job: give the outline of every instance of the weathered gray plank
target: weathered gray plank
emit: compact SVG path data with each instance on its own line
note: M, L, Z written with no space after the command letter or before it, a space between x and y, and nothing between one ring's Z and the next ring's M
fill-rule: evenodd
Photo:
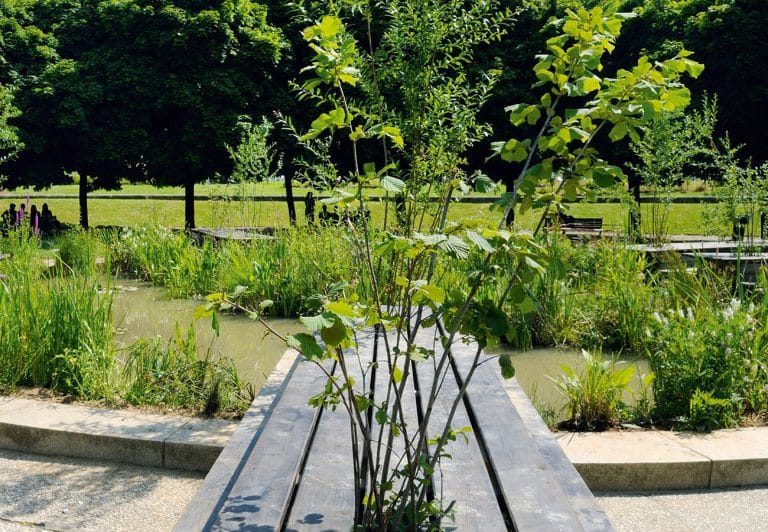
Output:
M592 493L551 433L519 385L516 379L511 379L502 383L516 410L525 424L533 440L552 471L577 514L585 530L592 532L600 532L614 530L604 511L599 506Z
M476 420L475 433L487 450L486 455L498 480L504 500L512 515L515 529L521 531L536 530L565 531L584 530L572 506L526 428L500 384L495 373L498 369L494 362L481 364L476 370L468 389L467 396ZM467 375L474 355L472 347L456 343L452 348L458 371L462 377Z
M237 429L206 476L203 484L183 513L175 527L175 532L184 532L203 529L218 509L219 503L225 496L232 481L233 475L239 467L277 402L287 384L296 366L299 355L296 351L288 350L283 356L239 424Z
M313 440L290 513L289 527L306 531L349 530L354 520L354 473L349 414L343 406L339 405L336 411L325 410ZM347 370L358 386L362 386L365 382L356 353L351 350L344 356ZM370 351L363 341L360 355L362 363L366 368L370 360Z
M441 459L440 466L434 477L436 493L442 496L444 505L455 503L454 523L444 522L445 527L468 532L475 531L504 530L508 528L500 510L494 489L488 474L473 428L472 432L466 435L466 440L460 435L456 442L451 442L445 449L452 457ZM458 393L459 389L450 367L447 367L447 374L443 382L430 419L430 435L437 435L445 425L454 399ZM434 360L429 360L417 365L420 386L424 397L429 397L436 370ZM419 344L436 350L438 357L443 349L434 337L434 329L421 331L417 338ZM471 422L462 403L458 408L451 424L453 428L471 427Z
M300 360L271 415L238 469L233 475L230 487L219 504L218 510L207 527L217 530L256 529L260 530L279 529L287 517L288 505L299 475L304 456L312 437L317 410L307 404L308 398L320 391L325 384L326 376L313 363Z

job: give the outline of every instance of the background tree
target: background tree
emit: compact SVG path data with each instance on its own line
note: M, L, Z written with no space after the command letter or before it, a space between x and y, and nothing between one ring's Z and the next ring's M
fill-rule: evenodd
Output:
M92 188L117 188L122 178L165 186L183 186L185 191L185 225L194 228L194 184L231 173L232 163L225 146L237 144L239 132L236 126L242 115L259 116L270 110L270 76L282 47L281 32L266 23L266 7L248 0L198 2L138 0L119 3L95 0L41 0L41 13L38 22L47 24L57 40L58 61L46 68L39 78L22 88L23 116L17 121L26 147L13 167L13 185L31 182L40 188L61 181L67 170L81 173L81 199ZM80 221L87 226L87 209Z
M768 148L761 125L768 119L768 49L765 45L764 29L768 23L768 10L763 0L678 0L674 2L663 0L629 0L624 2L623 10L633 9L640 15L628 23L624 36L619 40L616 58L623 60L643 51L654 59L674 53L683 48L692 50L698 60L707 66L700 78L691 84L693 94L717 96L721 105L719 124L719 133L727 131L735 144L745 144L740 155L758 161L768 160Z
M8 125L8 119L16 114L17 110L10 103L11 97L10 93L4 86L0 85L0 165L4 162L11 159L16 153L19 147L19 142L15 129Z

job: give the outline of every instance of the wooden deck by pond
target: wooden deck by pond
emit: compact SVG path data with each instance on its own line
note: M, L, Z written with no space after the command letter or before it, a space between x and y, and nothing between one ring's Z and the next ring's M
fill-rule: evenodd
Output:
M343 410L318 410L307 404L308 398L323 389L325 377L318 367L288 351L212 469L202 487L178 523L176 531L201 530L350 530L354 510L348 420ZM514 530L613 530L609 522L576 471L514 381L502 381L495 359L478 367L468 389L467 397L453 423L455 427L472 426L467 442L457 440L447 449L453 459L444 460L433 482L446 502L455 501L456 521L443 523L448 530L477 531ZM444 386L444 400L438 401L436 427L447 414L452 398L470 367L474 348L457 342L452 348L453 371ZM431 382L432 366L428 363L417 364L419 383ZM375 341L372 334L361 343L361 354L368 357ZM418 392L409 395L409 410L416 424Z

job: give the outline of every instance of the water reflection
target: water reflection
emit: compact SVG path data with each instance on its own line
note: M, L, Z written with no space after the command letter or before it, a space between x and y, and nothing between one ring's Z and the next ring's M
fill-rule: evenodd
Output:
M121 288L116 294L114 305L115 322L118 328L117 341L124 345L134 343L137 339L158 336L168 340L173 337L178 326L185 337L189 325L193 320L193 311L201 302L187 299L169 300L164 289L140 282L120 280L115 283ZM220 315L220 336L216 338L210 324L210 319L201 319L195 322L196 337L199 351L204 352L209 346L213 354L232 358L242 379L253 384L257 390L261 387L286 349L284 343L277 337L268 333L264 326L241 315ZM269 324L282 334L289 334L303 329L298 321L290 319L270 319Z
M525 352L515 351L511 352L513 364L516 370L516 376L521 386L531 400L539 401L554 408L557 412L565 405L565 401L549 377L558 378L562 373L561 365L571 366L578 373L584 370L585 363L580 350L565 350L538 348ZM632 390L639 391L640 376L650 372L648 360L641 358L622 359L624 363L637 366L630 384ZM624 401L630 402L632 398L632 393L625 393ZM606 360L610 359L610 355L605 354Z

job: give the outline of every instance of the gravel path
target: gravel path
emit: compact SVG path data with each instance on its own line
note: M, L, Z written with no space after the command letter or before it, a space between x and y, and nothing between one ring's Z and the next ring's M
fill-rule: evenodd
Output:
M596 493L596 497L618 532L760 532L768 530L768 485L729 489L696 490L673 492L611 493Z
M43 456L0 450L0 532L42 529L53 530L136 531L160 531L172 529L183 510L202 482L203 474L74 459Z

